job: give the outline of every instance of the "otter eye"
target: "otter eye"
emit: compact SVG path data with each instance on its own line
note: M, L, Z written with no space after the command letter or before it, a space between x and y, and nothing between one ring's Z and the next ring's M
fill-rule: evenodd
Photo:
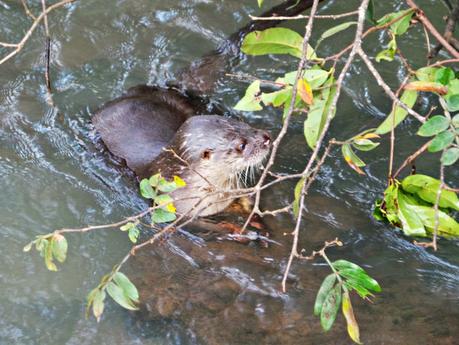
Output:
M242 142L237 146L236 150L241 153L244 151L247 145L247 143L248 142L244 141Z

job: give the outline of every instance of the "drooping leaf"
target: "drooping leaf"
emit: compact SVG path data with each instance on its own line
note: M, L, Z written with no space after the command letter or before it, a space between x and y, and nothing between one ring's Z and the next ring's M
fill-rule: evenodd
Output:
M140 233L139 229L135 226L131 228L130 228L128 232L128 236L132 243L137 243L138 238Z
M405 196L404 193L399 190L398 193L398 216L401 221L402 225L402 229L405 235L410 236L426 236L426 231L424 225L422 221L416 213L411 210L410 205Z
M56 271L58 270L57 267L53 261L53 245L52 241L47 241L46 248L45 246L44 252L44 256L45 264L48 270L52 271Z
M428 151L431 152L437 152L442 150L446 148L450 145L451 145L455 138L455 134L448 130L440 133L434 138L428 147Z
M370 291L363 286L357 282L353 280L345 280L344 282L344 286L350 291L354 290L355 291L356 291L359 296L363 299L369 298L367 297L370 296L374 296Z
M323 305L327 296L332 289L335 283L336 279L336 275L337 274L333 273L327 276L323 281L318 291L315 302L314 307L314 315L318 316L321 314Z
M407 177L402 180L402 187L404 191L414 194L418 195L422 199L434 205L438 194L437 193L440 187L440 182L439 180L426 175L420 174L415 174ZM452 191L446 190L442 190L441 195L439 201L439 206L443 208L450 208L459 211L459 199L456 193Z
M109 282L107 285L106 290L107 292L113 300L121 306L126 309L133 310L138 310L138 309L124 292L124 290L113 282Z
M156 208L152 213L151 220L152 218L152 223L165 223L175 221L176 217L175 213L170 212L161 208Z
M373 25L377 24L376 23L374 7L374 3L373 0L370 0L368 4L368 5L365 18Z
M263 109L260 103L261 99L257 96L260 94L260 81L256 80L250 84L246 91L244 96L234 107L234 109L242 111L257 111Z
M104 302L106 295L105 291L103 290L96 289L93 291L96 291L93 297L92 304L93 315L94 315L97 321L98 322L99 322L104 310Z
M454 164L459 158L459 148L455 147L451 147L443 152L441 159L442 164L446 166L449 166Z
M334 86L334 78L331 76L326 83L325 86L331 86L326 88L322 89L319 96L314 98L314 104L310 108L308 113L307 118L304 123L304 134L309 147L314 149L318 139L322 132L329 113L332 101L336 93L336 86ZM334 117L336 109L333 109L332 117Z
M288 54L301 59L302 53L302 45L303 37L293 30L285 28L270 28L262 31L255 31L246 35L243 41L241 49L244 54L251 55L282 54ZM317 57L312 47L308 46L307 51L307 60L315 60Z
M417 133L417 135L425 137L429 137L437 134L445 130L449 127L450 122L445 116L441 115L436 115L428 119L420 128Z
M264 0L257 0L258 6L261 8L263 4Z
M114 276L113 275L113 279L116 283L123 291L126 296L133 301L137 303L139 298L139 295L136 287L135 286L129 279L126 275L120 272L116 272Z
M343 286L342 303L342 312L345 317L347 325L347 330L349 335L354 342L361 344L360 339L359 331L359 327L354 314L349 294L348 290Z
M302 71L302 78L306 80L310 85L313 91L320 87L326 82L332 72L324 70L317 66L313 67ZM276 79L275 83L283 83L293 85L296 79L297 71L287 72L283 77Z
M158 195L154 200L156 204L161 205L166 205L173 202L173 198L170 195L166 194L160 194L162 195Z
M387 14L377 21L378 26L382 26L388 23L397 18L404 16L403 18L391 24L390 29L395 35L401 35L406 32L409 27L411 18L414 12L411 8L406 10L400 11Z
M393 126L394 128L407 117L408 112L399 106L395 106L394 110L391 113L376 130L376 134L384 134L390 132ZM414 105L418 96L418 92L413 90L405 90L399 100L404 103L408 108L412 108Z
M295 218L298 218L299 214L299 205L301 193L305 180L304 178L301 178L296 185L294 191L294 201L292 206L293 208L293 212L295 216Z
M149 199L153 199L156 195L148 179L142 179L140 183L140 189L141 195L145 198Z
M29 252L31 249L34 243L33 241L27 244L27 245L23 247L23 251L25 252Z
M336 284L334 288L329 291L322 306L320 317L321 321L321 325L324 331L328 331L332 326L334 322L341 303L341 284Z
M362 169L359 168L365 166L365 163L355 154L350 145L351 144L345 144L343 145L342 146L342 153L345 160L348 165L354 170L358 173L362 175L366 175L365 174Z
M52 249L52 253L55 259L61 263L65 261L67 253L68 245L67 241L65 237L59 234L55 234L54 236L53 234L51 241Z

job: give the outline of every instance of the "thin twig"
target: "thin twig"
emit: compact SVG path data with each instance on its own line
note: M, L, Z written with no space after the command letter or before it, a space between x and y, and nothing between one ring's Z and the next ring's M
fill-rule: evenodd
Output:
M23 6L27 16L28 16L33 19L31 20L36 20L36 18L29 9L27 4L26 1L27 0L21 0Z
M305 15L287 16L278 16L264 17L260 17L249 15L249 17L253 20L293 20L308 19L312 16L309 15ZM341 13L343 14L329 15L316 15L315 14L314 19L331 19L335 20L341 18L356 15L358 14L358 11L351 11L353 12Z
M432 140L430 140L424 144L416 151L408 157L407 158L398 169L393 176L393 179L396 179L401 172L407 165L412 163L419 155L426 151Z
M4 46L14 47L16 48L5 56L0 60L0 65L7 61L20 52L37 27L46 15L58 8L73 2L77 0L63 0L59 2L50 6L35 19L35 20L20 42L14 45L2 43L0 44Z

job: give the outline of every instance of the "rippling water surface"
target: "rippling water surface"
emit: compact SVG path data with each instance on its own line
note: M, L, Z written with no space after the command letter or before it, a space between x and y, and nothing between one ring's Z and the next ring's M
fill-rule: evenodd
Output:
M0 344L350 344L341 316L332 331L323 335L317 319L312 316L312 306L316 291L329 269L319 261L294 263L287 295L280 292L280 282L290 247L290 239L281 235L293 224L290 215L268 220L273 239L281 244L264 248L255 244L246 245L184 232L172 238L169 243L141 252L124 270L138 283L147 308L134 315L109 302L100 324L84 319L85 295L127 252L131 245L123 232L106 230L68 236L70 246L68 260L58 273L48 273L39 255L22 253L22 247L36 235L63 227L112 222L141 210L148 205L138 196L135 182L95 143L90 121L91 114L99 105L139 83L164 84L175 76L180 69L217 46L222 40L247 22L248 14L257 14L256 1L205 1L90 0L79 1L50 15L52 39L52 77L55 107L48 106L44 80L43 30L39 29L19 55L0 67L0 171L1 199L0 336ZM337 150L327 162L307 200L307 213L302 231L301 244L308 251L319 248L325 240L339 237L346 246L330 251L331 258L344 258L363 265L384 287L371 305L352 299L365 344L459 344L459 249L457 241L440 241L440 252L434 254L418 247L386 225L375 222L371 217L371 205L384 189L387 170L388 143L384 140L377 152L362 157L369 162L366 177L360 177L346 166ZM349 73L331 135L342 140L362 129L376 126L390 109L390 102L358 62ZM0 41L18 41L30 24L19 1L0 1ZM300 119L292 124L291 133L284 142L276 169L291 172L300 170L307 157ZM243 60L234 71L253 73L265 79L294 68L295 59L287 57L251 57ZM229 113L247 85L226 78L213 96ZM424 62L421 52L426 42L417 27L402 39L405 52L420 67ZM280 115L271 109L258 113L240 115L250 123L276 132L280 125ZM292 198L291 185L277 186L264 196L266 207L282 206ZM326 1L321 13L338 13L355 9L358 1ZM402 77L400 62L380 64L381 73L395 86ZM352 39L352 32L346 32L322 45L320 54L330 54ZM398 141L398 162L420 145L410 137L401 135ZM418 163L418 171L436 175L437 156L428 155ZM441 1L418 0L439 23L443 12ZM381 14L396 8L384 1L376 9ZM448 181L457 185L459 174L457 169L448 174ZM416 131L416 124L407 122L400 133ZM378 44L368 43L364 48L373 55L378 51ZM315 27L320 33L330 22L319 22ZM286 24L302 32L305 23ZM377 33L374 38L383 41L384 36Z

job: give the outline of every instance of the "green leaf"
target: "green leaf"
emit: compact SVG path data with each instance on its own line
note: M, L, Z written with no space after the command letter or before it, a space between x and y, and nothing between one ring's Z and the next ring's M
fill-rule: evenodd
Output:
M398 224L400 221L398 215L398 204L397 200L398 194L398 188L399 190L398 184L394 183L395 184L392 184L385 190L384 195L384 203L385 207L384 211L387 219L390 223L394 224Z
M140 183L140 189L141 195L145 198L149 199L153 199L156 195L148 179L142 179Z
M351 144L345 144L343 145L342 146L342 153L345 160L348 165L359 174L364 175L365 173L359 168L365 166L365 163L355 154L350 145Z
M65 261L67 253L68 245L67 241L65 237L59 234L54 234L51 239L52 253L55 259L61 263Z
M450 148L444 151L441 157L441 161L445 166L449 166L454 164L459 158L459 148L453 147Z
M374 149L378 146L379 146L379 143L376 143L368 139L357 139L353 140L352 144L357 150L364 151L370 151Z
M317 66L302 71L302 78L306 80L310 85L313 90L314 90L322 86L328 79L331 72L324 70ZM295 81L296 77L297 71L287 72L283 77L276 79L275 83L283 83L293 85Z
M344 282L344 286L351 291L353 290L357 292L357 293L362 299L366 299L369 296L374 296L370 291L361 285L357 282L353 280L345 280Z
M442 150L448 147L454 141L455 135L455 134L450 131L445 131L440 133L432 140L432 141L428 147L428 151L431 152L437 152Z
M156 204L161 205L166 205L173 202L173 198L170 195L166 194L160 194L162 195L158 195L154 200Z
M339 308L341 303L341 284L336 284L334 288L329 291L322 306L320 317L321 321L321 325L324 331L328 331L332 326L334 322Z
M448 111L452 112L459 111L459 93L457 94L446 95L445 98L447 105Z
M100 318L103 313L104 309L104 302L106 295L105 291L103 290L95 289L95 293L92 300L92 307L93 313L98 323L100 320Z
M157 187L159 183L159 182L162 178L160 173L153 175L149 178L149 182L152 187Z
M51 242L47 241L46 244L46 246L44 250L44 256L45 264L48 270L52 271L56 271L58 270L57 267L53 261L53 249L52 240Z
M342 305L342 312L345 317L347 325L347 330L349 335L354 342L361 344L360 339L359 331L359 327L355 318L348 290L343 286Z
M432 67L428 66L418 69L416 72L416 76L418 80L426 82L435 82L436 80L435 76L438 69L437 67Z
M438 189L440 188L440 182L439 180L426 175L418 174L407 176L402 182L402 187L404 191L414 194L418 195L422 199L432 204L435 204L437 196ZM459 211L459 199L456 193L452 191L446 190L442 190L439 202L439 206L443 208L450 208Z
M438 210L439 219L438 234L445 236L452 236L459 237L459 224L451 217L442 211ZM435 211L433 207L423 206L410 206L415 213L419 216L427 229L431 232L433 232L435 225Z
M392 49L384 49L377 54L375 58L376 62L379 63L383 60L388 61L390 62L394 60L396 52L396 50Z
M263 4L264 0L257 0L259 8L261 8Z
M350 281L357 285L376 292L381 292L381 288L377 281L369 276L366 272L359 267L359 269L342 269L338 271L340 275Z
M257 96L260 94L260 81L256 80L250 84L246 91L244 96L234 107L234 109L242 111L257 111L263 109L260 103L261 99Z
M137 303L139 298L139 295L136 287L135 286L129 279L126 275L120 272L116 272L114 276L113 275L113 279L116 283L123 291L126 296L133 301Z
M321 314L323 305L327 296L332 289L335 283L336 279L336 275L337 274L333 273L327 276L323 281L318 291L315 302L314 307L314 315L318 316Z
M455 128L459 128L459 114L455 115L452 119L452 123Z
M167 181L166 179L162 178L159 181L157 186L158 190L164 193L167 193L175 191L178 188L176 183L174 182L176 181Z
M363 268L356 264L346 260L341 259L333 262L332 263L333 267L337 270L349 269L357 271L365 272Z
M374 7L374 4L373 0L370 0L368 4L367 11L366 9L366 14L365 18L373 25L377 24L376 23Z
M131 228L130 228L128 232L128 236L132 243L137 243L138 238L140 233L139 229L135 226Z
M399 189L398 194L398 205L399 207L398 212L398 216L401 221L404 234L408 236L426 236L426 232L422 221L415 212L413 212L408 201L402 192Z
M435 81L444 85L448 85L450 81L454 79L455 78L455 74L453 70L451 68L447 67L442 67L435 71Z
M113 282L109 282L107 285L106 290L107 292L114 301L124 308L130 310L138 310L138 309L133 303L129 297L124 293L124 290Z
M376 134L383 134L387 133L391 131L392 127L396 128L395 127L406 118L408 112L399 106L395 106L394 110L391 113L385 120L376 130ZM414 90L405 90L401 96L400 101L404 103L408 108L412 108L414 105L418 96L418 92Z
M241 49L243 53L250 55L282 54L289 54L300 59L302 55L302 45L303 37L293 30L285 28L270 28L263 31L255 31L246 35L243 41ZM317 57L312 47L308 46L307 51L307 60L317 60Z
M294 201L292 207L293 205L293 212L295 216L295 218L298 218L299 214L299 204L301 193L305 180L305 178L301 178L296 185L294 191Z
M280 90L274 92L268 93L262 93L260 97L262 102L266 105L273 105L274 107L278 107L284 104L289 97L290 96L291 98L292 89L291 87L287 87Z
M414 13L412 9L408 9L402 11L390 13L386 15L377 21L378 26L385 25L393 20L402 16L406 13L411 12L411 14L406 15L401 19L390 25L390 30L396 35L401 35L406 32L409 27L411 18Z
M181 178L178 176L174 175L173 177L173 181L175 182L177 188L182 188L186 186L186 182Z
M355 25L358 23L355 21L348 21L350 22L345 22L337 25L329 29L322 33L322 34L318 40L316 46L316 51L320 44L323 40L332 36L340 32L345 30L351 26Z
M450 122L445 116L441 115L436 115L428 119L420 128L417 133L417 135L425 137L429 137L437 134L445 130L449 127Z
M314 98L314 103L310 108L308 113L307 118L304 123L304 134L309 147L314 149L315 145L323 130L330 108L333 99L336 93L336 86L334 86L334 79L332 75L326 83L325 86L330 86L330 88L326 88L321 90L320 94ZM335 115L336 109L334 109L333 111L332 118Z
M119 230L124 231L128 231L132 228L135 227L135 223L131 222L129 222L119 228L121 229Z
M157 208L159 209L155 209L152 213L151 220L152 218L152 223L165 223L173 221L177 218L176 217L175 213L170 212L162 209L163 208Z

